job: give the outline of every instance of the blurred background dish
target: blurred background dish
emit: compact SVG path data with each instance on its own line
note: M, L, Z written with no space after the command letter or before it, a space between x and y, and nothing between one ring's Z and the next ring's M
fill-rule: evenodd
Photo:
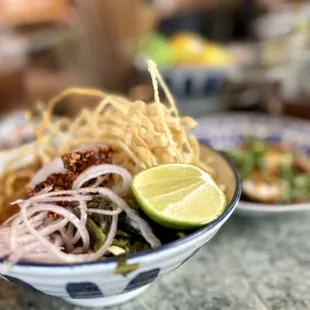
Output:
M310 202L310 158L305 154L299 154L286 144L274 137L263 139L249 135L244 137L242 143L234 149L226 151L225 153L238 169L243 182L243 200L245 201L269 204L293 204L306 203Z
M6 113L16 109L34 107L34 102L38 100L45 102L55 94L70 86L92 86L143 99L150 98L150 80L144 75L145 59L150 58L156 61L176 98L182 113L195 116L234 109L258 110L270 113L282 113L310 119L309 96L309 26L307 16L310 5L302 1L295 2L258 0L245 3L238 1L225 2L192 0L147 1L109 0L103 4L101 0L85 1L80 0L72 1L67 0L47 1L31 0L31 4L25 0L11 1L2 0L1 4L0 23L0 40L7 42L0 45L0 97L4 98L0 110ZM58 113L73 115L85 105L92 105L91 101L81 100L72 97L59 107ZM12 66L9 71L2 68L9 62L1 55L14 45L10 50L11 63L19 64L18 68Z
M263 115L251 114L240 114L221 114L211 117L198 119L199 126L194 132L201 142L225 153L236 165L242 178L243 196L237 209L238 213L250 215L258 215L276 213L310 211L310 144L309 140L310 126L308 122L291 118L277 117L267 117Z

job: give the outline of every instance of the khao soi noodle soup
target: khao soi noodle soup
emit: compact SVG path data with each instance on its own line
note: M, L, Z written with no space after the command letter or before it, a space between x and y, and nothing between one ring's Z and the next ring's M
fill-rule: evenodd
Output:
M10 155L1 178L1 221L5 220L0 229L0 256L6 260L10 266L19 261L51 263L77 263L95 261L111 257L130 254L147 249L159 247L163 243L184 236L183 232L167 229L154 224L144 215L139 212L131 193L130 188L132 177L144 169L167 163L186 163L198 166L207 171L213 171L199 160L199 144L195 138L186 133L195 126L195 121L188 117L180 117L171 94L158 72L154 63L150 61L149 68L154 88L154 102L149 104L141 101L133 102L126 98L105 93L98 90L76 88L68 89L52 100L41 112L39 123L33 123L30 113L28 117L36 136L35 142L1 155L4 157ZM98 98L98 105L93 109L83 109L75 119L62 118L52 119L53 109L70 95L86 95ZM165 93L167 104L160 103L158 91L158 81Z

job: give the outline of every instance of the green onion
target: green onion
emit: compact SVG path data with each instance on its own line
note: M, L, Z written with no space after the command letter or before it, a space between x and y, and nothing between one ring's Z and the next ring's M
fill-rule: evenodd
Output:
M94 250L97 250L103 245L106 240L106 236L100 227L89 217L87 219L86 225L89 232L94 242Z

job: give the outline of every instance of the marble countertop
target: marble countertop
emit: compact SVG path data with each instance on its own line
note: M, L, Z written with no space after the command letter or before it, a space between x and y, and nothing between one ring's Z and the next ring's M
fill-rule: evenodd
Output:
M115 310L251 310L310 310L310 214L288 215L263 218L233 217L211 241L199 251L197 255L175 272L155 282L144 295L129 303L122 306L111 308ZM83 308L70 305L59 299L29 291L0 279L0 310L79 310Z

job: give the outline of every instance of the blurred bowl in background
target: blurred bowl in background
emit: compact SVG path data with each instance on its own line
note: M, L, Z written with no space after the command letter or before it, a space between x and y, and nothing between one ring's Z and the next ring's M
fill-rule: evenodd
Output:
M223 111L227 109L227 91L228 81L235 72L240 63L236 60L240 58L240 54L245 55L235 45L233 48L207 39L194 32L179 31L175 33L170 37L164 35L158 32L152 32L142 40L140 45L139 54L136 58L134 64L141 76L146 72L146 59L152 59L157 65L162 75L175 97L181 113L193 116L200 116L209 113Z
M177 104L182 114L196 117L210 113L219 112L224 111L228 109L228 102L226 94L228 84L227 82L229 73L227 68L216 68L212 69L199 67L195 68L179 67L181 68L176 68L161 70L162 75L176 99Z
M302 155L306 158L310 158L310 122L292 118L282 117L273 117L263 114L239 113L233 113L229 114L221 114L210 117L202 118L198 119L198 126L193 132L202 143L212 147L220 151L226 151L239 147L246 137L252 136L267 141L281 143L289 147L292 152ZM236 212L240 214L253 216L297 212L310 212L310 202L297 203L291 204L273 204L250 202L241 200L237 208Z
M214 68L199 66L181 66L169 68L160 69L160 73L174 96L181 114L197 117L210 113L226 111L229 107L228 95L229 85L229 81L234 72L234 68L224 67L214 67ZM140 57L135 61L135 66L137 69L140 76L139 79L145 82L147 79L145 65L145 59Z

